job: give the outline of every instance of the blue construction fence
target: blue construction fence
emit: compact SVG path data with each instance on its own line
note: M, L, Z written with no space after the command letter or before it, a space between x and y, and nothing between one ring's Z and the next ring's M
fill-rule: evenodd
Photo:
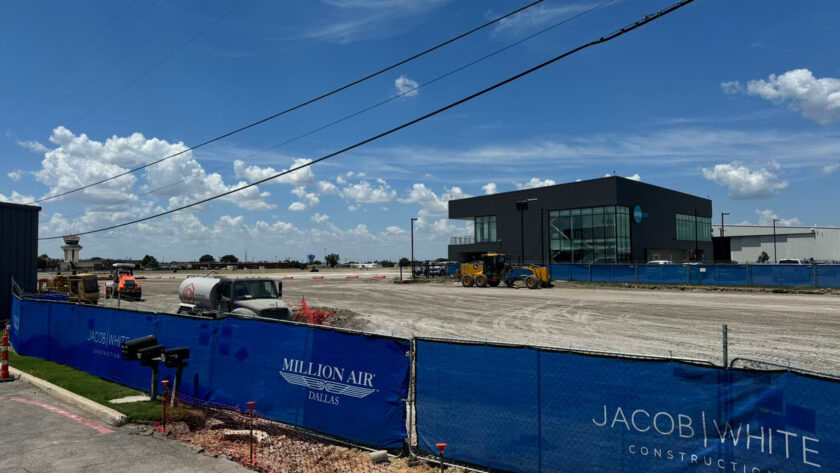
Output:
M638 283L655 284L689 284L719 286L813 287L824 288L840 288L840 265L791 265L757 264L734 265L730 264L712 265L690 265L604 264L550 264L549 271L551 279L563 281ZM450 277L454 276L461 265L449 264L448 271Z
M422 339L406 340L282 322L267 322L230 318L213 320L14 298L12 310L12 344L19 353L61 363L131 387L146 390L151 370L120 358L120 342L154 333L166 347L189 346L191 353L182 388L186 395L210 402L242 406L251 399L272 419L361 443L397 449L414 440L421 453L436 455L438 442L447 443L446 458L497 471L535 473L563 471L637 473L662 472L733 471L744 473L840 471L840 382L796 373L740 370L662 360L596 355L539 348ZM407 430L406 406L414 409L412 429ZM162 378L172 379L173 372L162 367Z
M746 473L840 471L840 404L840 383L784 372L758 372L717 368L670 361L635 360L522 347L480 345L417 339L415 418L419 450L436 455L438 442L447 442L446 457L500 471L528 473L557 472L594 472L627 473L718 471Z
M120 344L127 340L153 334L166 348L189 347L190 357L184 373L180 392L201 401L246 408L245 402L256 401L258 410L274 420L370 445L395 448L403 446L406 435L405 401L408 391L410 360L405 353L410 350L410 340L346 332L298 324L227 318L215 320L13 298L11 342L18 353L60 363L123 385L146 391L150 387L151 369L122 359ZM160 379L174 379L174 371L160 364Z

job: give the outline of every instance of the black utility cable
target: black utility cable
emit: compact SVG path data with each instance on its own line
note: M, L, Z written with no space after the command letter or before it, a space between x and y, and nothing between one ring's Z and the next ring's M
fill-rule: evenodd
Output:
M305 164L238 188L170 210L124 223L75 234L80 236L114 229L146 221L170 214L208 202L246 189L313 165L382 138L451 109L532 73L580 51L599 44L605 43L647 24L693 2L695 0L683 0L656 13L650 14L632 24L624 27L598 39L574 48L538 65L515 75L473 94L408 122L324 156ZM49 240L63 238L63 236L43 237L38 240Z
M452 43L524 10L542 2L544 0L537 0L531 3L441 43L371 74L316 97L272 115L201 143L176 153L137 167L116 175L67 191L30 202L24 205L29 205L50 200L83 190L141 170L153 165L228 137L271 120L311 104L389 71Z
M131 0L104 26L86 42L83 46L76 50L76 52L69 56L62 65L57 68L44 82L45 86L52 84L59 73L67 66L85 49L90 45L106 30L134 4L138 0ZM32 97L35 92L35 88L33 88L12 107L9 108L9 114L13 110L17 108ZM8 113L1 118L4 120L8 117Z
M86 117L110 101L115 97L143 78L172 57L185 48L202 35L243 5L248 0L241 0L239 3L216 19L188 40L182 44L166 56L146 70L126 85L116 91L80 116L73 120L70 124L71 127L80 120Z
M392 101L410 94L420 89L459 72L549 31L609 4L616 0L606 0L601 3L514 42L448 72L438 76L419 85L348 115L264 149L246 156L241 159L246 160L293 142L350 119L386 104ZM89 212L103 209L131 201L135 201L135 197L140 197L187 182L191 178L183 178L139 194L90 209ZM215 172L234 163L225 162L217 166L210 168L205 172ZM66 216L71 217L84 214L87 210Z

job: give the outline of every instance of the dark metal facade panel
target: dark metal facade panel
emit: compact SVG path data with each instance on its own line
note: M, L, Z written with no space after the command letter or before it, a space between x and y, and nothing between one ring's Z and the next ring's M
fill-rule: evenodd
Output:
M617 183L618 195L617 205L629 207L631 212L631 241L633 258L638 261L645 261L647 250L687 250L695 247L695 241L676 240L676 214L695 215L709 218L713 217L711 200L657 186L626 179L619 179ZM713 261L713 246L711 241L705 242L700 241L696 244L698 249L703 251L704 260ZM638 223L633 217L633 209L638 205L644 215Z
M693 214L696 207L698 216L712 217L712 204L711 200L656 186L615 176L597 179L449 201L449 219L472 220L476 217L495 215L499 242L449 246L449 260L464 261L471 259L465 256L491 251L503 252L511 255L513 261L518 261L522 253L522 241L524 240L526 262L547 263L550 255L548 236L548 211L618 205L628 207L631 213L631 230L632 258L637 261L645 261L647 249L668 250L686 250L694 247L696 243L676 240L675 213ZM707 261L713 257L712 242L698 242L697 247L702 250ZM633 209L637 204L647 215L639 224L632 217ZM538 200L528 203L528 209L521 214L516 208L516 202L533 198ZM522 221L524 221L524 239L522 235Z
M41 207L6 203L0 203L0 320L10 319L11 297L11 283L12 277L25 291L35 291L37 287L37 261L38 217Z

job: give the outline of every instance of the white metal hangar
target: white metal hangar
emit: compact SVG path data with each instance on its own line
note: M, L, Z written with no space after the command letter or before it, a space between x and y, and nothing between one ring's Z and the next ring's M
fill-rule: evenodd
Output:
M769 257L769 264L790 258L811 262L840 262L840 228L836 227L768 226L736 225L724 225L722 230L720 225L713 225L713 234L717 254L719 248L725 252L727 246L732 261L743 263L756 263L763 250Z

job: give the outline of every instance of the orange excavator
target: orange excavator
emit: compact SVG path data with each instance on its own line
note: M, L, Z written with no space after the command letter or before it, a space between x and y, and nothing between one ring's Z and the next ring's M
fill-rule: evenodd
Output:
M107 282L105 286L105 297L118 298L133 298L139 300L142 294L142 288L133 275L134 265L130 263L116 263L113 265L112 280Z

